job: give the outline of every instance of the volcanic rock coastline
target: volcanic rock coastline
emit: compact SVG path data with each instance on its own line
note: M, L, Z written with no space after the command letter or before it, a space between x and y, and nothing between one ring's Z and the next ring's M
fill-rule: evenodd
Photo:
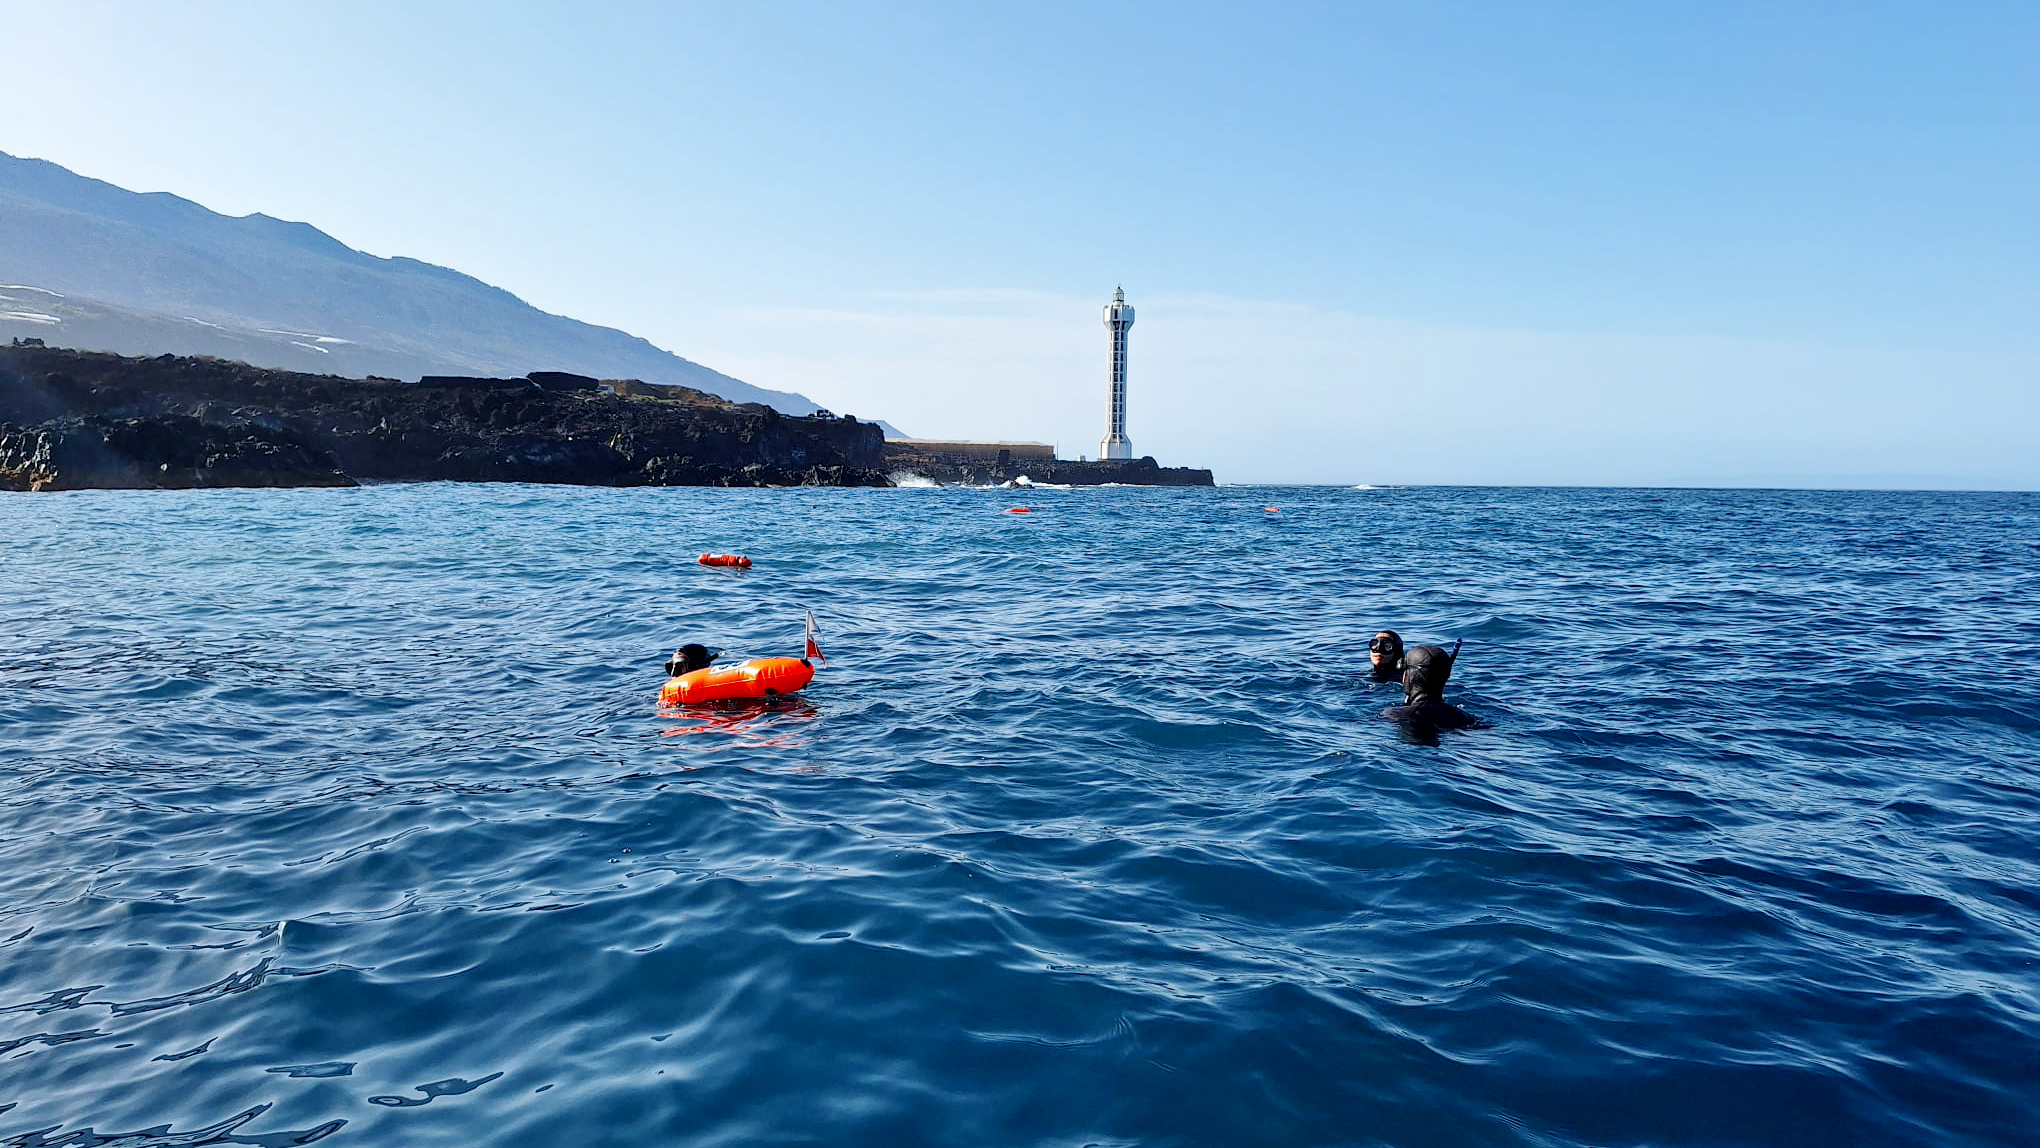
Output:
M758 404L738 404L691 388L599 380L551 371L510 379L428 376L416 383L295 373L205 357L134 357L40 346L0 346L0 490L349 486L368 481L499 481L614 486L887 486L882 429L851 417L793 417Z

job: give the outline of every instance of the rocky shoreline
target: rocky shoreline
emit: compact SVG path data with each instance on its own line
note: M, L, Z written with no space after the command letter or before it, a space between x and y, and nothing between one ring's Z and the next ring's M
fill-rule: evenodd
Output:
M141 358L30 345L0 346L0 491L352 486L367 481L500 481L612 486L888 486L882 430L852 417L789 417L760 404L739 404L688 388L635 383L607 384L579 376L544 371L516 379L429 376L415 383L302 374L202 356Z

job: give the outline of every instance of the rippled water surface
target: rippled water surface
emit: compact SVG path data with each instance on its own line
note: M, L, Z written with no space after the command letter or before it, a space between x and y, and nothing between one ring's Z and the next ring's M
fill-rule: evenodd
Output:
M2040 495L1322 488L714 491L395 484L347 491L93 492L0 499L0 1145L1206 1145L1587 1146L2040 1144ZM692 639L744 656L797 653L807 608L831 660L805 695L775 704L656 712L663 656ZM1365 637L1385 624L1416 641L1466 641L1447 697L1493 725L1424 742L1375 716L1400 695L1365 676ZM693 564L705 550L751 554L748 573Z

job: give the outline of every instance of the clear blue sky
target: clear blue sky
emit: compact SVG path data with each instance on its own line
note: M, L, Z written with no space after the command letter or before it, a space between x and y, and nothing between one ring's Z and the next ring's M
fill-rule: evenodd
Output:
M928 436L1035 439L1094 456L1104 427L1106 342L1097 311L1120 283L1140 312L1132 337L1130 432L1137 451L1243 482L2040 487L2040 3L1222 3L463 3L0 0L7 42L0 152L40 157L135 190L170 190L221 212L305 220L370 253L413 256L475 274L549 310L625 329L727 373Z

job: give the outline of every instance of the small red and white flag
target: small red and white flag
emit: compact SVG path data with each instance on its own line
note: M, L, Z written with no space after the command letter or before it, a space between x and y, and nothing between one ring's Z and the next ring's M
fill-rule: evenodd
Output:
M819 629L811 610L806 612L805 621L805 658L819 660L826 666L827 660L816 640Z

